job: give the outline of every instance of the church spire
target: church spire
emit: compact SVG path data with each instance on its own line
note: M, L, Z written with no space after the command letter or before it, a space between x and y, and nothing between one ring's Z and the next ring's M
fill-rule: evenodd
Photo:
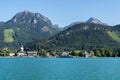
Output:
M22 44L20 50L22 52L24 52L24 46Z

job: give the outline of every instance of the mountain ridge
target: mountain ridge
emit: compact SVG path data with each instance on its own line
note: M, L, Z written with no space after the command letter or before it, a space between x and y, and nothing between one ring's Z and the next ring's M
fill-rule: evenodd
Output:
M70 24L64 27L64 30L69 28L70 27L71 27L77 24L84 23L91 23L95 24L106 25L107 26L109 24L105 23L104 23L100 20L96 18L92 17L87 20L82 22L80 21L73 22Z
M110 48L114 49L114 50L119 48L120 44L113 36L110 36L114 33L107 33L110 32L115 32L115 33L117 32L113 29L114 27L99 24L87 23L80 23L75 25L74 25L71 27L47 39L43 40L36 41L31 43L29 43L26 45L26 49L29 50L45 49L50 50L48 49L53 50L72 50L76 49L87 50L92 50L98 48Z
M21 44L25 45L28 42L34 41L35 40L47 38L55 34L60 31L59 27L54 27L54 26L50 20L46 17L42 15L39 13L33 13L29 11L23 11L16 14L16 15L12 17L13 18L5 22L0 25L1 29L0 27L1 32L0 35L1 35L0 40L1 38L0 42L3 44L0 44L0 48L8 47L11 48L18 48ZM12 40L13 38L12 42L8 42L10 41L9 38L6 37L6 35L10 37ZM13 33L11 34L11 29ZM9 35L10 33L11 35Z

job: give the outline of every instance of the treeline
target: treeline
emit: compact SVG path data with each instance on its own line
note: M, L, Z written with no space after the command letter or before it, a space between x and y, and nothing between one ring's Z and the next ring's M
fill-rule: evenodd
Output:
M83 50L79 50L65 51L55 51L42 49L38 51L37 56L46 57L52 57L56 56L60 56L65 52L70 54L68 56L85 57L86 57L86 55L89 57L120 57L120 50L116 50L110 49L101 48L99 49L95 49L90 51L89 49L89 51ZM7 56L11 56L9 55L11 52L15 53L15 56L17 56L17 50L12 50L14 51L8 50L2 49L4 50L0 50L0 56L6 57Z
M99 49L93 50L95 56L100 57L120 57L120 51L118 50L114 51L116 50L108 49L107 49L101 48L103 49Z
M90 51L87 52L86 50L87 54L88 52L89 57L120 57L120 51L118 50L115 51L111 49L107 49L101 48L102 49L97 49ZM70 55L74 56L85 57L85 50L75 50L71 52Z
M0 56L5 57L10 56L11 51L12 52L16 54L13 56L17 56L17 51L15 50L11 50L1 49L0 52Z
M0 56L9 56L9 51L7 50L0 50Z

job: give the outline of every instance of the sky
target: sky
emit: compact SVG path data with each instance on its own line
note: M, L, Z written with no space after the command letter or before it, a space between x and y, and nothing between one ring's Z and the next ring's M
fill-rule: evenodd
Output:
M106 23L110 25L115 25L120 24L120 0L1 0L0 3L0 21L6 21L10 20L13 16L19 12L26 10L30 11L31 12L36 12L40 13L45 16L49 18L52 22L53 24L57 24L61 27L67 26L68 25L73 22L80 21L82 22L87 20L91 17L97 18L101 20L101 21Z

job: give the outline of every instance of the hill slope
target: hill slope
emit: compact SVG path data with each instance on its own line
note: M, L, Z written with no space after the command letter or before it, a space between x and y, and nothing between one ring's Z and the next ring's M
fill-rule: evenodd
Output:
M47 38L55 34L60 31L60 29L55 27L54 26L50 20L46 17L42 15L39 13L33 13L28 11L24 11L22 12L17 13L11 20L10 20L1 24L0 27L0 41L1 45L0 43L0 48L8 47L9 48L16 48L20 46L22 44L24 45L25 44L32 41L42 39Z
M116 49L119 48L120 44L120 43L116 41L118 40L112 39L114 38L107 33L109 32L113 32L111 31L115 32L115 29L114 31L113 27L108 26L104 25L96 24L82 23L78 23L80 24L77 24L73 26L66 30L62 31L54 36L50 38L43 40L38 41L30 43L26 45L26 49L31 50L38 50L42 48L47 49L51 49L56 50L54 49L61 50L65 50L82 49L87 50L99 48L112 48Z
M92 18L90 18L86 21L82 22L80 21L74 22L69 25L64 27L64 30L69 28L70 27L71 27L77 24L84 23L90 23L103 25L107 26L107 23L104 23L100 20L96 18L90 17Z

